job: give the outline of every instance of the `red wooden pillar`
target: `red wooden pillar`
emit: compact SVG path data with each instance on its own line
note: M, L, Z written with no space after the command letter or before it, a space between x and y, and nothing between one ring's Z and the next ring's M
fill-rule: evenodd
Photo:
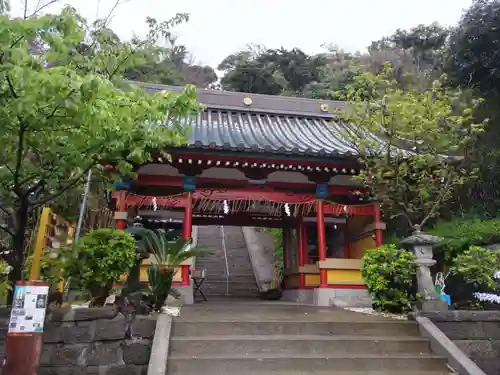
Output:
M380 203L374 203L374 210L373 221L376 229L375 230L375 242L377 247L382 245L383 243L383 232L381 229L377 229L380 227L380 223L382 222L381 217Z
M298 240L299 262L299 269L305 265L305 258L307 255L307 245L305 235L305 231L306 227L304 223L302 222L301 222L298 229ZM299 287L302 288L306 287L305 286L305 274L302 272L300 272L300 283Z
M186 204L184 212L183 233L183 237L186 241L191 239L192 237L192 194L191 192L187 192L186 199Z
M326 239L324 217L324 200L317 200L317 216L318 248L319 262L326 260ZM326 288L328 284L327 279L327 269L320 268L320 283L319 288Z
M127 191L119 191L114 194L116 201L116 210L114 214L115 221L115 225L116 229L124 230L127 226L127 213L128 215L127 209L128 209L126 201L127 197Z

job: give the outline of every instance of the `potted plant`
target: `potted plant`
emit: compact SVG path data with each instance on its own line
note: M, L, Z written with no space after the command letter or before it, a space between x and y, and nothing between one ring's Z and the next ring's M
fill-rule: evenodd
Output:
M179 298L180 294L172 285L174 277L180 266L183 262L189 259L203 254L205 252L200 249L192 249L192 240L186 241L180 238L171 241L163 230L153 230L143 229L142 238L149 253L152 254L153 259L152 263L148 266L148 274L149 282L147 286L142 288L138 292L143 295L144 302L151 309L156 312L161 312L169 296Z
M132 235L126 232L120 230L107 228L101 228L89 232L81 239L76 248L77 252L75 260L72 267L72 275L77 276L81 286L87 290L92 296L91 306L103 306L114 283L120 281L121 275L128 273L135 263L139 255L136 250L136 241Z

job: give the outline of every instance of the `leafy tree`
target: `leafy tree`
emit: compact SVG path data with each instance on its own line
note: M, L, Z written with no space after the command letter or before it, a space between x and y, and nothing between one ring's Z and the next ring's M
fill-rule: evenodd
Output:
M500 46L498 42L500 38L500 0L476 0L466 12L457 26L453 31L451 35L446 68L447 73L454 82L465 87L476 87L486 96L493 94L498 95L500 86Z
M498 68L500 64L500 47L498 43L500 36L500 0L481 0L474 2L470 8L466 11L458 24L452 31L444 69L450 80L450 84L457 85L466 88L471 88L485 98L485 102L474 114L479 118L490 117L492 125L479 137L472 150L475 159L480 167L479 180L463 193L463 204L466 205L468 201L473 209L479 202L488 201L490 212L497 212L500 205L499 185L500 157L500 128L496 125L500 120L500 112L498 108L498 101L500 97L500 72Z
M163 93L151 95L137 87L126 84L122 79L123 71L142 62L152 50L158 37L186 18L182 14L165 23L155 24L146 40L119 41L103 20L90 25L71 8L65 8L60 14L39 16L26 19L13 19L6 14L0 15L0 141L3 146L0 155L0 210L3 216L3 223L0 227L11 239L11 252L2 256L14 268L10 275L12 282L20 278L24 260L25 234L30 213L80 184L90 168L99 175L98 165L104 162L116 164L118 174L131 173L136 165L148 160L152 149L165 150L168 146L178 144L184 140L184 129L177 120L198 109L194 88L188 87L182 94ZM156 126L167 121L171 126Z
M212 67L198 65L191 61L189 54L185 46L178 44L176 39L169 31L163 34L163 46L153 46L153 50L142 64L138 64L129 68L124 71L124 77L130 80L170 85L181 85L192 84L201 88L206 88L217 80L217 75ZM153 30L159 24L153 19L148 19L149 28Z
M365 73L355 78L355 83L349 87L345 99L353 104L339 113L345 124L356 124L348 127L345 137L357 150L364 168L357 179L371 189L373 198L383 204L384 212L393 217L404 216L410 226L416 229L425 225L428 220L438 215L442 205L450 199L456 187L465 183L470 177L471 171L466 169L467 155L464 151L473 142L475 135L483 129L482 124L474 124L472 113L479 100L469 104L461 101L461 93L447 90L440 86L439 82L435 82L431 90L423 92L400 89L395 81L391 78L391 67L386 63L385 71L377 75Z
M219 64L218 69L226 72L221 81L223 89L234 91L276 95L282 94L295 95L301 95L308 84L318 80L320 76L320 68L327 62L320 56L309 56L299 49L295 48L291 50L282 49L266 49L261 46L253 50L242 51L228 56Z
M409 52L413 58L413 63L423 70L435 67L437 61L439 61L446 46L450 31L437 23L433 23L429 25L422 24L408 30L397 29L396 32L392 35L373 42L370 47L370 51L394 50L397 49Z

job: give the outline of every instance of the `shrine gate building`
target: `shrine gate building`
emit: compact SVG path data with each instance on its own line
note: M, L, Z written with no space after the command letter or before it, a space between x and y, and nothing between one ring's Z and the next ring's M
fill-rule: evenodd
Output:
M160 222L165 224L181 222L184 239L192 238L193 226L213 225L284 228L284 280L285 296L293 296L299 293L312 293L316 304L327 305L334 292L358 294L366 293L360 270L361 259L366 251L381 244L385 225L381 221L379 204L369 201L367 190L351 178L361 171L355 151L343 135L349 130L334 116L334 110L345 106L343 102L209 90L198 90L198 99L205 107L205 111L193 116L187 145L169 150L171 161L160 157L138 169L138 177L126 189L114 192L116 227L124 229L140 211L142 216L161 218ZM191 288L190 261L181 267L175 279L178 287ZM183 88L152 84L137 83L150 92L167 90L177 92Z

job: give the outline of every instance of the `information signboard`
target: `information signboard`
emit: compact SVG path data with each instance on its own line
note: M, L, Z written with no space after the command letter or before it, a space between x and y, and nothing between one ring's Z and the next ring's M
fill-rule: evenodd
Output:
M8 334L24 334L43 333L44 323L48 298L49 286L44 283L31 282L26 282L18 283L15 288L10 320L9 325Z

